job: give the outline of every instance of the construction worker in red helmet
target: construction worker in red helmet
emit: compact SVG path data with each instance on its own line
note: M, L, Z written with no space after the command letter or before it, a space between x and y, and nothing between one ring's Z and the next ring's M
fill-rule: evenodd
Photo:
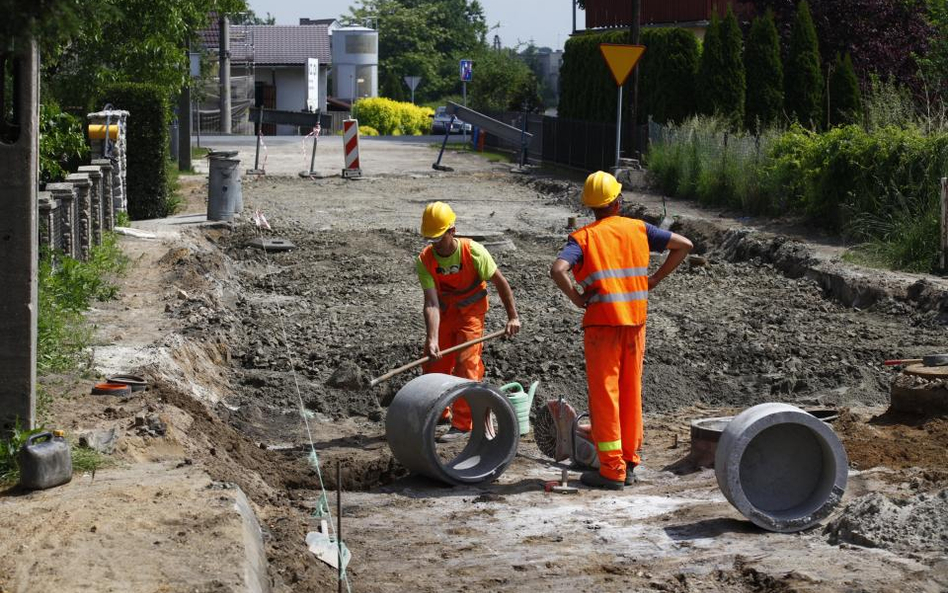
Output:
M572 233L551 268L551 278L572 303L585 310L583 325L591 435L597 450L600 469L581 473L581 482L589 486L617 490L634 482L633 471L640 462L638 451L643 439L641 388L648 297L651 291L683 261L693 246L687 238L620 214L622 185L611 175L598 170L587 178L582 193L583 204L592 208L596 221ZM651 251L662 252L667 249L669 253L659 268L650 275L648 270ZM579 286L575 286L569 275L570 270Z
M422 251L416 260L416 270L424 295L424 315L426 326L425 353L433 359L423 367L425 373L443 373L478 381L483 379L485 369L481 357L483 345L478 344L442 357L441 350L482 336L488 305L487 280L494 284L507 313L506 336L513 336L519 332L521 326L513 294L509 284L486 249L474 240L456 237L455 214L449 205L442 202L434 202L426 206L422 219L421 232L429 243ZM462 437L472 429L471 408L462 397L453 403L450 412L445 411L445 417L450 417L451 427L448 432L438 437L439 442L448 442Z

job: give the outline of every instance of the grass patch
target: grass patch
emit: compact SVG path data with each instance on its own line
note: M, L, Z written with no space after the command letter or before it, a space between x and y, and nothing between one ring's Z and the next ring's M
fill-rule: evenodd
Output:
M208 148L202 147L195 147L191 147L191 156L192 160L200 160L206 158L209 152L210 152Z
M181 192L180 175L191 173L190 171L181 172L176 163L170 163L166 170L168 192L168 196L166 202L166 216L170 216L180 211L185 203L185 199Z
M75 371L88 367L90 360L85 351L92 338L92 329L81 315L96 301L104 301L116 298L118 289L112 281L112 277L125 273L129 260L120 250L115 233L103 233L103 243L92 248L88 261L82 261L56 254L44 253L40 261L38 275L38 293L39 297L37 345L38 351L38 373Z

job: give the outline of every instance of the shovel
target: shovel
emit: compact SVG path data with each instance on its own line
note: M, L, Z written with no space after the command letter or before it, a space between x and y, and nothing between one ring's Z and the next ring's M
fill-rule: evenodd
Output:
M432 359L429 355L425 357L414 361L390 371L370 381L369 386L373 387L403 372L411 369L428 362ZM473 340L442 350L440 354L445 355L462 350L466 348L504 335L506 330L502 329Z
M933 354L931 355L926 355L922 358L914 359L903 359L887 360L882 363L886 366L892 366L914 364L922 364L926 367L935 367L948 365L948 354Z

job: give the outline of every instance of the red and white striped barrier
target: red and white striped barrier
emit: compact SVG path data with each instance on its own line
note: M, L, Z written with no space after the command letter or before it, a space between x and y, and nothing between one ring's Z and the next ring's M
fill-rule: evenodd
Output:
M343 121L344 131L344 137L345 167L342 172L343 178L360 177L362 174L360 166L358 141L359 137L358 128L358 121L354 119L348 119Z

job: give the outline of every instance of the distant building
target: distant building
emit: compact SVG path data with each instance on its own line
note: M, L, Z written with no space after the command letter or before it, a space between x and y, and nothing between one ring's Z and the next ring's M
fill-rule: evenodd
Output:
M538 47L532 59L535 60L535 64L534 71L542 83L558 97L559 95L559 88L560 70L563 59L564 50L553 50L548 47Z
M640 11L640 24L644 27L679 27L689 29L702 40L709 24L713 10L723 17L729 5L743 21L754 14L754 2L746 0L641 0ZM586 29L628 28L631 24L631 3L627 0L586 0L585 17Z
M307 108L308 77L307 70L307 59L316 59L318 63L316 80L317 94L316 101L317 109L326 110L328 75L332 64L328 25L302 26L262 25L230 25L232 100L235 113L246 110L243 104L248 102L257 107L301 112ZM214 28L200 32L205 49L213 55L219 54L219 31ZM264 127L264 134L295 134L298 130L292 126L276 126L268 125ZM234 133L248 133L248 124L235 127ZM253 84L245 91L242 82L245 78ZM213 101L207 107L214 109ZM247 121L246 114L241 120Z
M230 25L232 99L234 114L234 133L248 133L252 127L248 120L249 106L300 112L307 108L307 95L310 84L307 64L310 59L318 60L317 89L317 109L324 111L328 108L346 109L358 98L378 96L378 34L376 30L363 27L343 27L334 19L318 19L300 18L300 25ZM207 88L212 92L201 108L207 131L213 131L215 118L219 121L218 104L212 81ZM204 49L215 58L219 52L219 31L216 26L198 32ZM264 125L264 134L296 134L298 129L291 126ZM331 76L333 88L329 88Z

